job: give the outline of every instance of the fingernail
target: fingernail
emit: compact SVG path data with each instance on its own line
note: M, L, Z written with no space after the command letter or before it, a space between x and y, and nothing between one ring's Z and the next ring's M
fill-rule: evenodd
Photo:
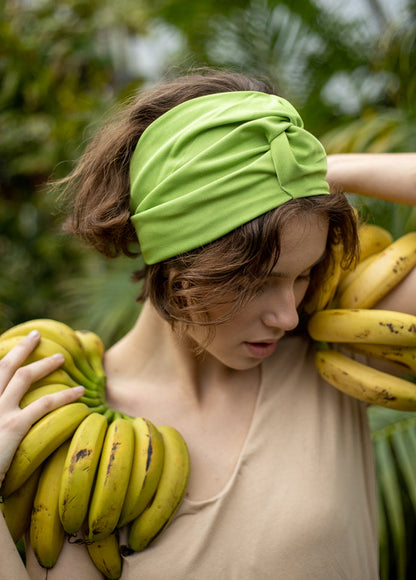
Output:
M40 332L37 330L32 330L28 335L28 337L35 338L36 336L36 338L40 336Z
M64 354L58 353L56 353L52 355L52 358L58 361L58 360L63 362L65 359L63 355Z

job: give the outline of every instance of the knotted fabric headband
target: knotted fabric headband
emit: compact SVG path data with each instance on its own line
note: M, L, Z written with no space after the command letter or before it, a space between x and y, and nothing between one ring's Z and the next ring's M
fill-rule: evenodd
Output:
M241 225L292 199L330 193L326 178L326 154L320 142L303 128L302 119L292 105L281 97L253 91L238 91L212 94L189 100L173 108L154 121L142 134L132 158L130 168L131 198L131 220L136 230L142 254L147 264L153 264L216 240Z

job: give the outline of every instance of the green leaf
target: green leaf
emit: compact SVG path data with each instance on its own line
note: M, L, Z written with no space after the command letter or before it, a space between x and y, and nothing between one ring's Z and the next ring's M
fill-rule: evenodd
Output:
M400 486L394 457L388 439L379 437L375 442L375 455L378 472L380 491L385 507L387 519L391 533L391 537L393 546L396 565L396 580L405 580L407 563L406 560L406 531L402 500L400 490Z
M406 490L412 502L415 513L416 513L416 449L413 444L410 433L414 432L414 428L410 428L406 430L402 429L395 429L391 436L392 447L395 454L398 467L402 475L407 488Z

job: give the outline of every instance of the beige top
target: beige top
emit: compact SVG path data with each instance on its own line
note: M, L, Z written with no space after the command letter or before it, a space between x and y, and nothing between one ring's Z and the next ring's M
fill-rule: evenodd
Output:
M320 379L316 372L309 342L303 338L293 337L282 340L275 355L264 362L261 385L251 426L231 479L220 493L206 501L185 501L168 529L145 551L125 557L122 580L170 580L257 580L261 579L286 580L376 580L378 576L375 473L365 405L341 393Z

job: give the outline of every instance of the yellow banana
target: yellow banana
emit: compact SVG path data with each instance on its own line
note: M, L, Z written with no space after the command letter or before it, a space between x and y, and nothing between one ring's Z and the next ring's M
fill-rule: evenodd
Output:
M355 268L351 269L344 274L340 279L336 292L337 296L335 300L336 305L338 302L338 298L351 283L355 281L370 264L376 259L379 254L378 253L370 255L356 265Z
M416 316L395 311L368 309L329 309L314 313L308 323L308 332L314 340L327 342L366 343L385 344L407 346L416 346Z
M381 360L396 362L406 370L416 374L416 347L396 346L381 344L366 344L348 343L344 346L351 351Z
M404 278L416 265L416 232L411 232L404 235L386 247L351 284L350 283L339 297L337 303L340 308L371 308L382 298L404 279Z
M160 480L154 497L150 505L132 522L129 533L128 542L130 548L137 552L141 551L160 535L169 524L180 505L185 495L189 480L190 470L189 454L185 441L177 430L169 426L162 426L158 428L163 437L165 451L164 464Z
M21 442L15 453L0 490L0 494L6 497L16 491L41 464L52 453L73 434L78 425L89 413L89 409L85 404L75 402L61 407L52 411L43 417L32 426Z
M7 497L0 503L0 507L13 540L16 543L25 533L29 527L33 503L42 466L39 466L27 480L23 485L18 488L15 492Z
M326 381L336 388L351 396L367 403L382 406L401 411L416 411L416 384L382 371L370 367L332 349L317 351L315 361L318 372Z
M60 352L65 360L62 367L71 377L73 380L78 381L77 385L82 385L90 389L94 392L98 386L89 379L77 368L70 352L58 343L47 338L41 338L41 339L38 345L26 359L25 365ZM0 339L0 359L4 357L8 352L22 340L23 335L18 336L13 336L8 338Z
M117 580L121 577L122 569L122 559L120 553L118 536L118 532L113 532L105 538L94 542L86 541L86 544L89 555L95 566L107 579L113 580Z
M103 446L90 506L88 512L88 539L94 541L102 539L114 531L120 516L131 472L134 449L134 435L132 421L117 417L108 427Z
M66 385L62 384L57 384L51 383L31 390L25 394L20 403L20 407L23 408L45 395L55 393L61 391L70 389L70 387Z
M384 249L393 242L393 238L389 231L377 225L371 224L362 224L358 229L358 233L360 252L358 263L352 265L342 272L339 285L337 291L338 295L347 285L346 277L350 278L350 274L360 266L360 270L363 270L362 262L366 261L368 258L374 256Z
M103 366L103 359L105 351L105 347L100 337L94 332L87 330L76 330L75 332L86 354L89 364L94 371L97 377L105 381L105 372Z
M140 417L136 417L132 422L135 438L133 462L130 479L118 524L118 527L122 527L137 517L146 507L154 495L160 479L164 461L164 445L162 436L157 428L147 419Z
M29 391L37 388L44 385L53 383L58 384L62 384L66 385L70 387L74 387L79 385L79 383L75 381L70 376L64 369L59 368L46 375L48 376L43 377L31 385Z
M58 343L69 352L74 360L76 365L85 376L95 382L95 374L88 361L81 343L75 331L69 326L59 321L51 319L34 319L14 326L5 331L0 337L0 340L17 336L24 336L33 330L38 330L43 338L46 338Z
M373 224L362 224L358 229L358 233L360 249L360 261L361 261L374 254L378 253L383 250L393 242L393 238L390 232L381 226Z
M69 445L69 440L60 446L48 459L43 466L33 504L30 526L30 542L34 553L40 565L45 568L51 568L55 565L63 545L65 534L59 517L58 504L58 500L59 490L63 467Z
M343 256L343 245L339 242L333 249L329 266L325 279L317 286L311 296L308 297L304 304L304 309L306 313L310 314L316 311L322 310L328 306L332 301L335 295L342 273L342 268L341 264Z
M80 530L87 516L88 507L93 488L94 480L107 428L107 421L103 415L93 412L80 423L72 437L65 462L60 486L59 501L59 512L62 524L67 533L74 534Z

